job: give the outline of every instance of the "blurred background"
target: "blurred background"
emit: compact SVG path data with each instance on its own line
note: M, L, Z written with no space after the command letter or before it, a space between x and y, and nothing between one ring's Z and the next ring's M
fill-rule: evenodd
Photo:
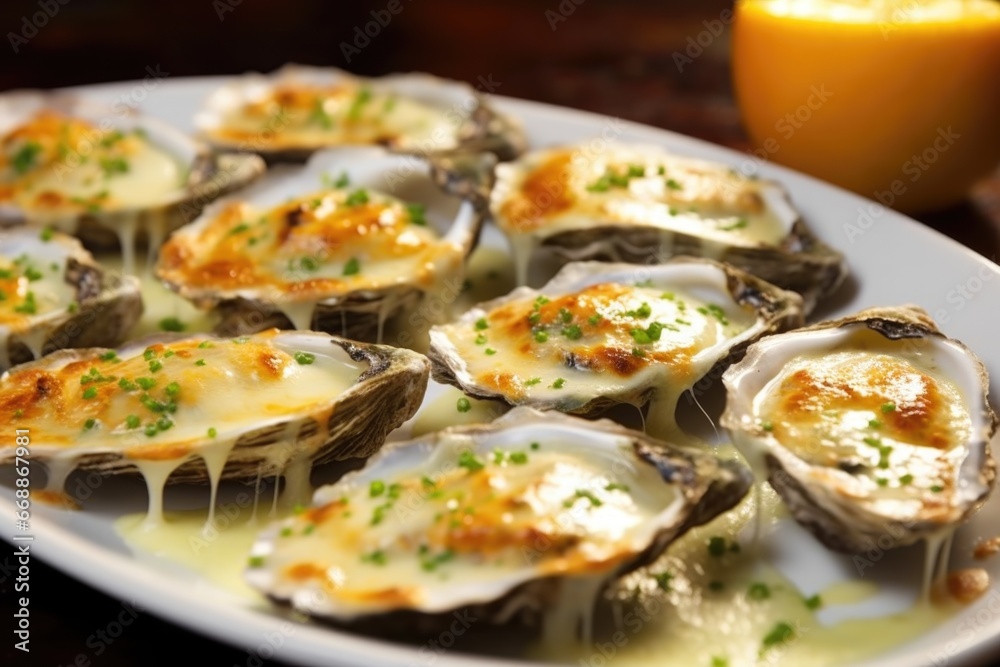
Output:
M341 67L368 76L400 71L424 71L482 86L485 80L500 94L584 109L661 127L746 151L751 147L741 126L730 83L728 26L691 60L679 59L698 34L732 7L732 0L478 0L395 0L402 9L372 37L361 32L376 13L384 17L389 1L351 2L344 0L176 0L160 3L119 0L4 0L0 5L0 90L33 87L46 88L144 78L149 66L170 77L269 71L289 62ZM3 664L70 665L80 653L104 666L143 664L155 656L168 664L197 656L200 664L260 666L256 656L239 649L224 647L143 614L97 658L87 639L121 612L122 605L34 561L31 584L33 637L31 657L14 651L7 641L0 650ZM994 260L1000 245L1000 181L995 178L979 184L966 204L919 218ZM0 591L4 612L12 602L12 549L4 542L0 554Z
M733 0L705 0L695 3L678 0L517 0L468 2L461 0L398 0L402 10L358 54L342 48L341 42L354 47L361 26L372 20L371 12L384 12L389 1L359 2L340 0L178 0L168 4L104 0L43 0L60 9L15 55L8 36L1 48L0 88L51 87L142 78L147 65L158 65L172 77L274 70L287 62L339 66L367 76L399 71L422 71L475 83L481 75L500 82L497 93L588 109L675 129L717 141L739 141L740 134L728 82L728 39L716 39L694 63L679 73L671 54L702 29L700 21L718 18ZM37 0L5 0L0 5L0 29L21 35L24 18L41 10Z

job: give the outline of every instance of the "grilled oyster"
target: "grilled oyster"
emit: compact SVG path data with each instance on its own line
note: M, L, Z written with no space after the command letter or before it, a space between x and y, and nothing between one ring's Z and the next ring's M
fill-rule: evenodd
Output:
M106 248L120 242L127 273L132 273L135 238L146 237L154 251L169 230L195 218L200 208L220 194L239 187L260 175L265 167L259 157L246 154L212 153L180 132L152 118L111 109L65 96L25 91L0 95L0 225L25 222L38 227L53 227L78 236L86 242Z
M272 326L332 331L357 339L380 338L385 319L418 303L425 297L453 300L461 289L465 257L471 252L479 232L481 217L470 204L442 193L434 184L426 165L416 170L406 158L375 147L354 147L317 153L305 167L280 166L254 186L210 206L198 220L176 232L161 249L157 274L170 288L204 308L217 307L222 315L221 332L244 333ZM388 186L404 200L378 191Z
M21 227L0 230L0 371L62 348L115 345L121 342L143 312L138 278L107 273L75 239L58 232Z
M490 424L455 427L384 449L363 468L316 492L310 509L266 529L253 545L246 577L257 590L304 613L336 622L371 623L380 634L399 634L416 625L432 626L453 610L466 607L476 617L497 624L530 619L554 606L547 620L572 639L579 619L586 620L602 588L627 572L652 563L678 536L734 506L746 493L752 476L739 463L652 439L604 420L595 422L519 407ZM396 613L393 623L383 615Z
M941 334L925 312L915 307L870 309L849 317L762 340L750 347L744 360L728 369L723 377L728 397L722 420L738 446L785 500L796 519L833 550L857 552L885 546L884 535L893 536L892 546L902 546L952 530L986 499L996 476L988 445L998 423L987 399L988 380L983 365L964 345Z
M228 149L252 150L273 161L302 161L318 149L349 145L383 145L395 151L427 156L456 149L473 152L492 152L502 159L511 159L525 150L524 132L515 121L492 110L469 85L420 74L400 74L371 79L358 77L339 69L288 65L268 75L250 73L214 92L196 117L196 125L204 137L213 144Z
M435 379L456 385L469 394L481 398L499 398L513 404L591 415L620 402L641 406L655 398L648 412L655 432L671 432L677 398L726 359L738 355L747 344L763 335L802 324L801 299L735 268L706 260L679 259L651 267L593 262L569 263L547 284L538 290L524 287L473 308L455 322L431 328L430 355Z
M770 282L803 295L808 313L821 297L833 291L847 274L843 256L816 239L793 209L784 190L775 183L744 178L725 165L678 156L658 147L610 143L601 151L586 145L537 150L496 168L496 183L489 206L494 220L510 241L521 284L528 284L529 261L540 247L557 260L607 259L637 263L659 262L678 255L705 257L730 263Z
M246 337L223 339L202 335L136 341L118 350L92 349L59 351L39 361L21 365L0 377L0 421L9 425L31 424L33 458L48 465L58 484L74 468L110 473L141 472L147 479L154 514L163 481L212 481L213 488L220 478L251 480L263 476L308 472L309 464L370 455L382 445L386 434L411 416L420 404L429 372L424 356L402 349L356 343L316 332L281 332L273 330ZM14 445L0 446L0 464L14 460Z

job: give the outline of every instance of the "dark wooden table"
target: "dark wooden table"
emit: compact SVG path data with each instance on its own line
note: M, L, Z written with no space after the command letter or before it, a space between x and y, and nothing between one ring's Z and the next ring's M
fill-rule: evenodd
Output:
M600 112L669 129L743 150L749 149L730 91L727 40L724 36L681 73L671 55L731 4L725 0L692 3L644 0L616 3L588 0L552 28L545 11L557 8L560 2L537 3L528 1L467 3L462 0L427 0L409 5L372 45L347 64L339 44L351 38L355 26L386 3L328 3L317 0L286 0L281 3L228 2L234 11L219 13L212 2L179 2L150 9L109 0L81 5L70 3L17 54L0 68L0 87L53 86L140 77L144 65L157 62L174 75L237 72L253 68L269 70L288 60L347 67L363 73L422 70L475 83L483 75L501 83L498 93ZM0 653L3 665L68 665L79 659L107 667L156 662L170 664L195 661L207 665L258 665L255 654L198 636L146 614L139 614L126 632L109 644L93 637L122 612L122 604L34 560L31 572L32 651L29 656L13 650L7 629ZM918 217L923 222L989 258L1000 256L1000 177L979 184L963 206ZM14 595L12 548L4 542L0 548L0 614L9 628ZM5 2L0 11L0 33L18 29L22 18L37 10L34 2Z

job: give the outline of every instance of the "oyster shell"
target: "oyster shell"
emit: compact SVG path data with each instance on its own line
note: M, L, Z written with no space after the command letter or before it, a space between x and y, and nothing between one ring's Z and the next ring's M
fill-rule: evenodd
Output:
M58 94L21 91L0 96L0 225L26 223L39 227L52 227L75 235L94 246L111 247L120 242L127 274L132 272L135 238L146 237L153 251L169 231L193 219L204 205L224 192L235 189L258 177L264 170L263 161L255 155L215 152L156 119Z
M465 257L472 251L480 230L481 216L471 204L445 194L435 186L428 167L376 147L352 147L316 153L304 167L280 166L255 185L209 206L198 220L174 233L161 250L156 274L171 288L203 308L217 308L222 315L221 332L243 333L273 326L331 331L358 339L381 339L384 320L430 299L453 300L462 288Z
M796 519L833 550L855 553L886 545L885 535L892 537L890 549L951 531L984 501L992 488L995 474L989 444L998 423L987 399L988 381L984 366L966 346L943 335L924 311L915 307L873 308L851 316L765 339L750 347L743 361L726 370L727 405L721 420L737 445L780 494Z
M472 152L492 152L502 159L512 159L523 151L526 141L520 124L496 112L469 85L422 74L398 74L366 79L338 69L288 65L270 74L249 73L212 93L194 120L201 134L212 144L226 149L253 150L271 161L302 161L318 149L349 145L384 145L394 151L428 156L457 149Z
M462 608L491 623L524 621L552 606L569 615L556 630L575 634L576 617L586 619L603 587L628 572L651 563L680 535L734 506L749 489L751 474L736 461L721 461L711 454L664 443L605 420L595 422L519 407L490 424L454 427L384 449L363 468L316 492L310 509L271 526L256 539L245 575L250 584L276 601L312 616L341 623L369 623L381 634L400 634L416 624L453 621L448 612ZM392 623L384 615L396 614Z
M71 469L93 470L107 474L141 472L146 478L154 505L164 481L211 481L213 488L220 479L254 480L260 476L288 474L294 464L309 464L370 455L382 445L386 434L410 417L421 403L429 371L425 357L408 350L358 343L315 332L281 332L274 330L235 339L221 339L206 335L163 337L134 342L119 349L63 350L9 371L0 378L0 422L32 425L32 458L47 465L58 489ZM13 461L15 447L11 442L0 447L0 464Z
M558 262L595 259L649 264L680 255L704 257L730 263L776 285L803 294L807 313L819 299L835 290L847 274L843 256L820 242L810 231L791 205L786 193L777 183L744 178L726 165L682 157L655 146L609 143L602 150L587 145L542 149L496 167L496 182L490 201L491 216L510 241L521 284L529 284L529 263L540 247Z
M671 432L677 398L720 364L740 354L743 348L760 336L802 325L801 299L797 294L781 290L738 269L706 260L684 258L653 266L580 262L567 264L549 283L537 290L521 286L505 296L480 304L452 323L432 327L430 356L435 379L455 385L478 398L498 398L511 403L590 416L621 402L641 407L655 398L649 412L653 427Z
M21 227L0 230L0 371L62 348L117 345L141 316L143 307L137 278L106 272L76 239L50 230Z

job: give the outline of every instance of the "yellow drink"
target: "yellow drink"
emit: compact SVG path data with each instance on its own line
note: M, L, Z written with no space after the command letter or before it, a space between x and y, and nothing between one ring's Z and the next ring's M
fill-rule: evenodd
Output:
M990 0L885 0L872 2L823 0L739 0L732 37L734 83L745 126L759 154L908 212L938 208L961 201L974 181L1000 165L1000 3Z

